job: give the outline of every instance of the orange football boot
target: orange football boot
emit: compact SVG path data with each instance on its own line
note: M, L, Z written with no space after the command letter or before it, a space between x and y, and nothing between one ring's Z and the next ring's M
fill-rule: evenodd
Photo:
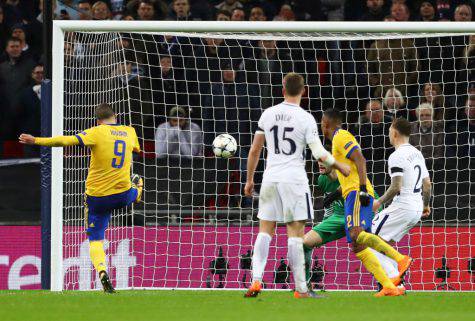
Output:
M392 296L401 296L405 294L406 290L403 286L399 286L401 287L391 288L384 288L379 292L374 295L375 297Z
M251 286L248 290L244 295L244 297L257 297L260 292L261 292L262 288L262 283L259 281L254 281Z
M412 258L408 256L404 256L404 257L400 262L399 260L398 265L399 277L402 278L409 268L413 262L413 260Z

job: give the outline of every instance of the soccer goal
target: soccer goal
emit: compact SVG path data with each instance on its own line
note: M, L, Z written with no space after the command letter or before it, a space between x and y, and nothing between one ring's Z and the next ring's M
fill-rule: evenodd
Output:
M113 105L121 123L135 127L143 150L134 160L133 171L144 176L145 188L142 204L113 214L106 236L106 251L111 278L118 289L138 288L243 289L249 285L251 252L258 225L256 217L258 198L246 199L242 195L247 155L259 116L264 109L282 100L282 77L290 71L298 72L305 77L306 90L301 106L320 120L322 109L333 107L344 111L346 128L353 132L360 142L367 161L368 174L380 196L389 183L386 162L391 150L387 134L392 117L409 117L414 127L413 144L424 150L434 187L431 217L425 219L396 245L416 259L406 279L410 290L429 290L451 288L458 290L475 290L472 275L475 271L474 178L473 142L469 141L469 113L472 96L475 23L320 22L215 22L55 21L53 29L52 135L72 135L94 125L94 107L103 102ZM84 224L83 194L88 165L88 150L78 147L53 150L51 171L51 290L87 290L99 287L89 256ZM312 281L319 287L338 290L370 290L376 288L374 282L355 257L343 238L315 250ZM271 245L264 281L267 289L292 288L287 265L285 230L280 228ZM216 159L210 147L213 137L227 132L237 140L239 150L232 159ZM316 187L318 167L308 155L307 168L314 194L315 224L323 219L322 199ZM164 138L159 131L167 125L178 129ZM261 160L256 179L258 191L264 164Z

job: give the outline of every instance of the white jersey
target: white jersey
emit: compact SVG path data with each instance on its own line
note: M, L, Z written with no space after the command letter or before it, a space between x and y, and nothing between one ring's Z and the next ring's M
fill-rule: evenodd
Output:
M264 111L259 120L257 133L264 133L265 135L267 150L266 168L263 177L263 182L276 182L285 183L308 184L307 174L305 168L305 154L306 146L319 140L317 124L313 116L298 105L283 102Z
M388 168L391 178L398 176L402 176L402 187L400 192L393 200L392 204L400 208L411 209L422 212L423 204L421 193L422 189L422 180L429 176L423 155L417 148L409 144L403 144L391 154L388 160Z

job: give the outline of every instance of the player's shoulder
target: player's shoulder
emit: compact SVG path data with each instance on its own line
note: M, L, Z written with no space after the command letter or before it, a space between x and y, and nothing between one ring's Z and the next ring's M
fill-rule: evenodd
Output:
M355 138L353 134L347 130L340 128L341 129L337 129L333 137L333 140L337 142L341 142L342 141L346 142L355 140Z

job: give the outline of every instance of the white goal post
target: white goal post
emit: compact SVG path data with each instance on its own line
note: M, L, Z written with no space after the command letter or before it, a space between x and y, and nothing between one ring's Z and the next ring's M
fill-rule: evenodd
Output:
M78 112L77 120L65 115L65 95L68 89L65 85L65 42L69 41L68 34L73 33L102 34L107 33L132 33L137 34L133 41L143 41L145 48L148 40L143 40L142 34L168 34L191 38L219 37L236 40L253 39L276 39L289 43L295 41L296 52L304 41L320 41L325 42L322 49L326 55L334 49L328 46L332 41L343 40L350 42L368 39L397 39L427 37L452 37L475 34L475 22L294 22L228 22L206 21L53 21L52 102L52 135L72 134L72 131L82 131L87 124L91 124L90 113L85 116L85 111ZM206 222L191 226L185 222L171 223L174 219L171 214L164 213L164 229L148 232L146 226L153 228L163 223L157 218L149 219L154 222L145 221L142 227L135 229L133 221L130 225L117 223L118 228L114 232L120 241L113 245L116 255L110 260L115 262L116 274L121 273L126 280L119 281L118 288L199 288L209 284L213 287L218 284L217 277L222 277L219 273L207 275L209 261L207 256L211 253L216 256L221 248L221 238L217 237L206 244L206 234L214 233L219 234L232 225L233 231L222 238L228 243L224 244L226 259L233 259L230 269L234 269L233 280L223 281L224 287L237 288L242 287L241 279L246 277L246 272L239 270L239 256L249 249L249 244L242 248L240 242L245 238L247 242L254 239L256 222L252 217L246 221L229 216L226 222L221 223L215 218L207 220L209 208L203 207L192 211L203 211ZM74 186L65 185L70 180L84 178L86 156L84 152L65 152L60 148L54 148L52 152L51 187L51 291L61 291L67 289L90 289L94 280L92 266L84 271L84 266L90 266L89 262L84 263L80 247L83 240L77 231L65 238L65 233L73 227L79 226L79 209L75 209L75 213L70 222L65 222L65 211L67 207L79 207L83 204L68 204L72 200L65 201L65 195L75 194L74 200L79 200L81 180ZM416 289L429 290L436 286L436 280L427 278L425 272L433 274L436 269L441 267L440 260L447 255L447 248L442 256L438 248L425 251L427 245L422 244L425 233L432 233L434 238L443 237L449 242L452 237L449 233L454 233L455 245L460 254L460 267L467 265L466 261L475 256L472 229L475 217L469 215L461 222L452 218L445 220L446 216L438 223L427 221L430 232L419 226L419 248L417 253L433 256L432 271L422 271ZM361 272L357 271L347 253L342 254L340 247L346 247L345 243L338 243L339 248L334 246L330 252L322 252L322 261L328 259L325 255L332 256L332 262L348 258L347 275L342 284L335 281L340 270L331 262L325 271L335 279L327 280L328 284L336 284L333 289L372 289L372 282L360 276ZM469 211L473 203L470 191L459 194L445 187L441 189L459 200L463 198L462 207ZM123 64L126 70L126 59L122 49L111 49L109 61L112 67ZM468 273L467 268L463 271L452 268L458 277L454 282L458 290L475 290L474 286L465 284L459 275ZM275 255L276 266L267 266L266 273L272 275L278 265L280 253L278 245L274 245L270 255ZM148 246L160 237L170 237L162 245L155 245L155 253L149 253ZM195 256L198 252L202 254L198 279L194 279L194 260L200 260ZM122 101L125 107L130 106L130 98L116 97L117 93L111 93L110 98ZM233 50L256 49L253 45L239 43ZM72 157L71 164L77 164L77 168L65 167L65 157ZM161 204L170 209L169 205L151 201L156 211L162 211ZM457 210L444 202L444 213ZM191 243L184 249L177 243L182 239ZM167 256L164 250L179 250L175 256ZM183 268L182 264L190 266L190 270L179 274L178 270ZM120 110L125 119L130 116L131 110ZM199 243L193 244L196 235L204 234ZM144 209L144 217L152 217L154 214ZM81 109L80 102L75 101L70 105ZM148 169L154 166L143 162L142 167ZM333 77L333 69L326 72L329 78ZM134 254L134 244L136 245L140 258ZM104 39L104 43L112 43L116 39ZM425 270L425 264L419 264L416 268ZM72 272L67 269L74 265L78 268ZM184 84L187 89L191 82L185 79ZM206 248L209 244L214 246L210 253ZM98 37L95 44L98 49L101 45ZM74 274L65 281L65 273ZM411 244L406 242L404 246L409 251ZM319 83L314 85L315 90L323 86ZM148 264L160 264L149 267L154 271L148 271ZM307 71L305 61L298 61L305 65L302 70ZM328 100L325 104L329 107L334 106ZM76 255L80 256L75 262L71 259ZM241 240L240 233L248 233ZM358 77L358 72L352 72L353 77ZM65 259L69 259L67 268L64 264ZM460 224L468 226L458 230ZM125 85L124 90L130 90L129 85ZM80 90L90 90L87 85ZM249 99L254 98L252 94L247 93ZM323 103L315 113L320 113ZM152 233L156 238L147 239ZM193 252L193 245L200 249ZM75 115L73 111L68 111L68 115ZM119 243L128 239L131 243ZM202 93L198 92L199 99L202 99ZM81 68L85 66L78 64L76 68ZM148 49L132 48L139 51ZM155 77L149 73L147 77L151 78ZM247 223L251 227L243 229ZM234 246L236 250L227 251ZM369 175L373 168L368 168ZM352 52L352 44L348 48ZM96 57L92 53L89 58ZM72 124L73 128L65 128ZM312 104L310 97L308 105ZM354 122L347 126L358 124ZM467 47L471 43L464 43Z

